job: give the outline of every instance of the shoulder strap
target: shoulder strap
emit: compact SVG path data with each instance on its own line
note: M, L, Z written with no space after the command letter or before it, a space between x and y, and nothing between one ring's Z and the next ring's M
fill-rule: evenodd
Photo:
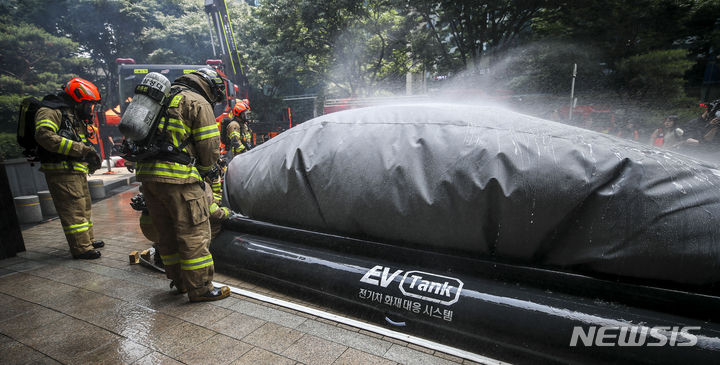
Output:
M40 102L40 107L45 107L56 110L60 110L61 114L61 118L60 125L57 127L61 130L67 130L72 132L77 137L74 130L70 119L67 113L67 109L72 106L68 105L64 99L57 95L51 94L45 96ZM75 138L74 140L79 141L79 138Z
M69 108L70 107L60 96L54 95L50 94L52 95L46 95L41 101L42 106L47 107L53 109Z
M167 116L167 112L169 105L172 101L178 94L187 89L182 87L177 87L176 88L174 84L171 88L171 91L169 95L163 102L159 113L159 117L153 122L153 126L151 129L151 135L148 144L152 144L152 140L153 141L156 134L157 122L158 124L160 120L165 119L162 131L163 136L166 133L168 125L169 125Z
M171 92L167 99L163 103L161 112L162 116L165 120L160 138L167 138L166 135L167 128L169 124L167 114L167 110L169 105L174 98L181 92L189 89L183 86L172 85ZM182 151L190 142L191 135L184 139L179 146L175 146L170 143L168 145L174 152L187 155L186 153ZM189 163L194 163L192 158L188 155ZM178 160L177 162L183 163Z

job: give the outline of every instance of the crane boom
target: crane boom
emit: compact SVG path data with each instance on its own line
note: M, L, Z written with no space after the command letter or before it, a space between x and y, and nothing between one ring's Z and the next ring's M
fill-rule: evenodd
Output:
M239 51L236 43L227 9L226 0L205 0L205 11L211 21L212 32L211 33L211 42L213 42L213 51L215 52L215 46L212 34L213 31L217 37L221 54L221 58L228 69L224 70L229 79L239 87L239 95L244 98L248 98L249 82L243 70Z

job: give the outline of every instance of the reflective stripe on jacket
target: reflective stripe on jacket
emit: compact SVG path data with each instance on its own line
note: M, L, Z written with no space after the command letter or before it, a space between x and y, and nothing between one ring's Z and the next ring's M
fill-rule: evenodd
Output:
M70 121L80 141L76 141L63 137L58 134L61 128L63 115L61 109L53 109L45 107L41 107L36 114L35 121L35 139L39 146L50 152L63 156L72 157L81 157L84 144L87 140L82 123L77 118L71 109L66 109L66 114ZM88 173L87 163L78 161L61 161L57 162L41 162L41 166L40 170L45 173L63 173L86 174Z
M236 155L243 152L247 148L241 143L242 139L242 135L240 131L240 123L236 120L232 120L227 126L226 130L227 136L230 141L235 142L228 148L232 148L233 153Z
M203 96L187 88L176 95L170 102L167 113L167 119L161 122L157 133L160 133L167 123L166 133L172 144L178 147L189 137L188 143L182 150L195 159L195 165L185 165L168 161L145 161L137 163L136 172L138 181L154 181L178 184L193 183L201 180L201 174L208 172L219 157L220 132L217 127L213 113L213 109Z

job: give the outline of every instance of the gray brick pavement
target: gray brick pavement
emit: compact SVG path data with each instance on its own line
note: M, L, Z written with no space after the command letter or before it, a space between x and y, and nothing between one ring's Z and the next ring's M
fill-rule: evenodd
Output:
M23 231L27 252L0 262L0 348L4 363L71 364L97 363L150 364L210 363L215 364L453 364L461 363L462 359L423 348L411 348L406 342L389 339L373 333L236 295L223 301L208 303L188 303L186 297L172 294L163 275L127 262L127 252L149 247L136 224L138 218L136 212L117 212L137 192L136 188L95 203L93 208L96 236L106 241L102 259L91 261L71 260L59 222L55 220L27 228ZM279 294L251 283L218 274L215 280L278 298Z

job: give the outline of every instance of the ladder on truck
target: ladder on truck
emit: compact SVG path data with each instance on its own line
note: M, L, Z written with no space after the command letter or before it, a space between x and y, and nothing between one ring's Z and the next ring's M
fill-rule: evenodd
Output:
M239 51L236 43L227 9L226 0L205 0L205 11L208 16L208 22L211 29L211 40L214 56L218 58L218 48L220 53L219 57L227 67L224 71L231 82L238 86L238 95L240 98L247 99L249 90L249 82L243 70ZM217 39L218 47L216 47L215 36Z

